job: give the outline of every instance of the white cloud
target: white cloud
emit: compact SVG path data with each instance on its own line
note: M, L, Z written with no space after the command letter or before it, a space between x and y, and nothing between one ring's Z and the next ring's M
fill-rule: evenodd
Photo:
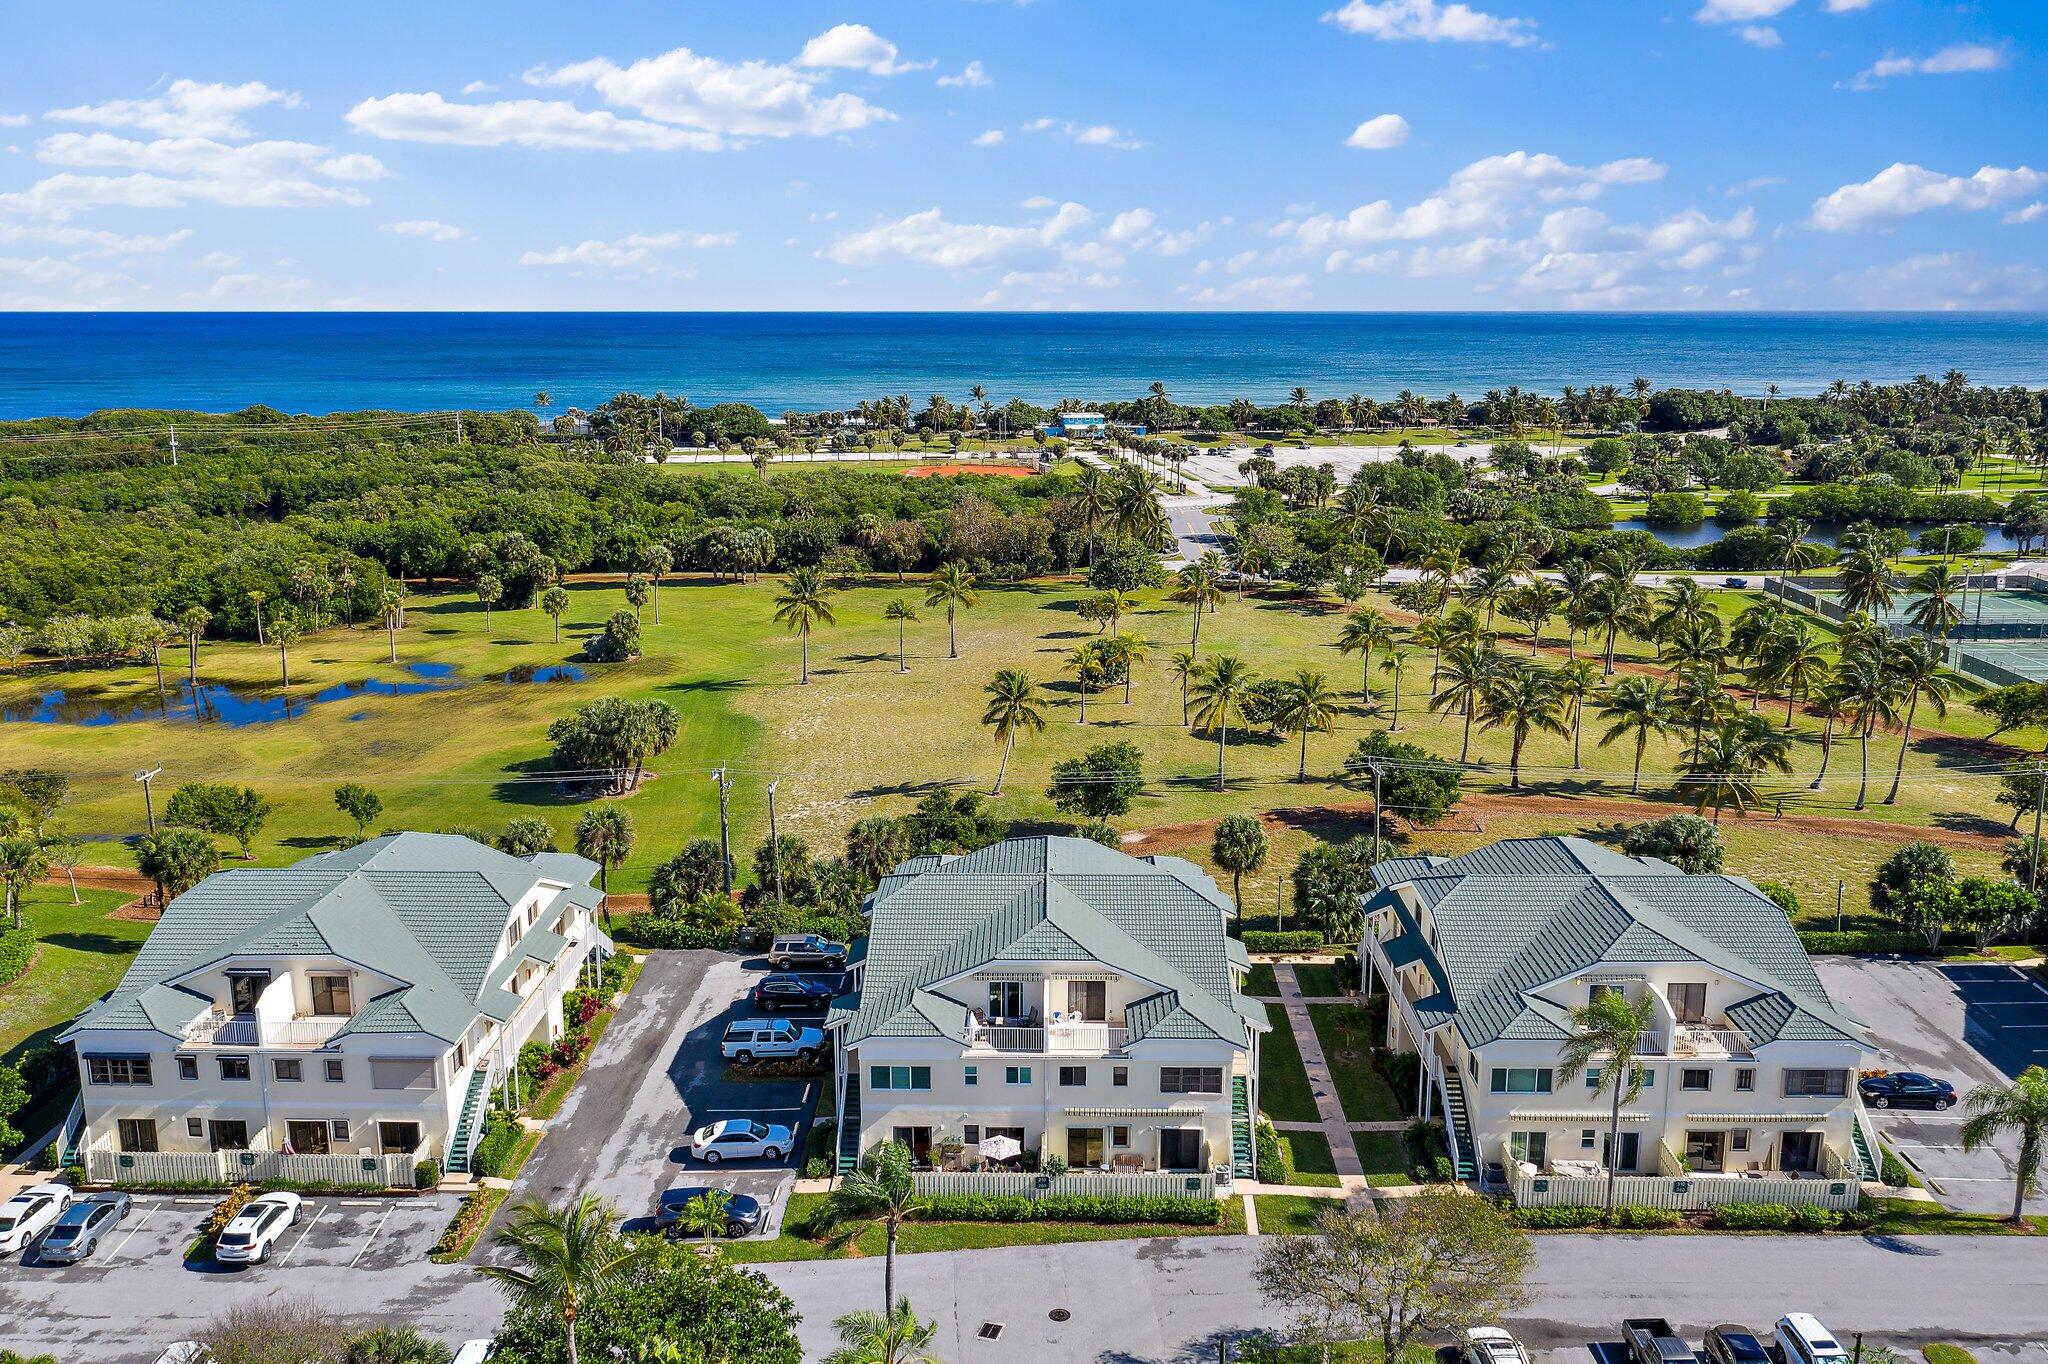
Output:
M1221 285L1207 285L1188 293L1191 302L1208 305L1229 304L1276 304L1302 301L1308 294L1308 276L1302 272L1283 275L1244 276Z
M614 107L629 108L642 117L724 138L823 136L851 131L894 118L893 114L849 93L822 94L817 86L820 78L788 65L755 61L732 64L679 48L655 57L639 59L622 68L605 57L528 73L529 81L543 86L588 86Z
M935 62L906 63L899 60L899 50L895 44L881 37L864 24L841 23L810 39L795 60L798 66L810 68L835 68L859 70L875 75L890 76L933 66Z
M1147 143L1126 134L1114 126L1105 124L1086 125L1070 120L1043 116L1022 125L1023 132L1052 132L1082 145L1101 146L1122 150L1135 150L1143 148Z
M1001 145L1005 140L1005 133L999 129L990 129L976 136L972 141L975 146L987 147Z
M210 299L242 303L293 303L300 299L306 291L312 288L312 281L297 276L271 276L258 273L236 273L220 275L206 291Z
M346 114L347 122L359 132L389 140L472 146L514 145L538 149L611 150L718 150L724 143L716 135L635 119L623 119L605 110L583 110L566 101L516 100L476 104L451 103L435 92L393 94L363 100Z
M1382 40L1408 40L1466 42L1497 42L1519 47L1536 44L1535 21L1524 18L1502 18L1472 8L1462 3L1439 4L1437 0L1348 0L1340 9L1326 13L1322 18L1350 32Z
M2048 272L2034 264L1989 262L1969 252L1923 253L1835 278L1835 283L1850 297L1865 306L1887 309L1948 311L2030 309L2048 305Z
M1752 25L1743 25L1739 32L1739 36L1744 42L1756 47L1766 49L1782 46L1782 37L1774 26L1766 25Z
M611 241L587 239L573 246L562 245L545 252L530 250L520 255L519 264L525 266L596 268L610 270L652 269L656 266L658 254L685 248L702 249L731 245L738 240L735 233L699 233L670 232L659 234L638 234Z
M1854 12L1868 8L1874 0L1825 0L1825 6L1826 12L1838 14Z
M408 220L388 224L385 229L396 234L423 238L431 241L444 243L458 241L469 235L463 228L435 220Z
M1911 163L1895 163L1866 181L1842 186L1814 203L1810 224L1824 231L1851 231L1879 225L1935 209L1982 210L2031 195L2048 186L2048 174L2024 166L2011 169L1985 166L1969 177L1943 175Z
M384 167L373 157L359 153L339 154L316 144L282 141L232 144L201 137L160 138L146 143L98 131L90 134L64 133L45 138L38 146L37 159L56 165L127 171L122 175L86 175L67 171L42 179L24 191L0 195L0 209L63 216L94 207L170 208L197 201L244 207L296 207L366 203L366 196L347 184L383 177Z
M1063 263L1079 232L1095 216L1083 206L1069 201L1041 224L1013 226L948 222L938 207L918 212L870 229L840 236L827 249L828 258L842 264L871 264L895 258L953 270L974 269L1006 264Z
M2004 215L2000 222L2009 225L2031 223L2048 214L2048 202L2037 201Z
M978 60L970 60L958 75L941 76L935 81L938 86L946 88L984 87L991 83L982 62Z
M26 126L32 121L28 115L20 114L0 114L0 127L21 127Z
M302 142L270 141L234 144L198 137L162 138L145 143L102 132L89 134L63 133L44 138L37 151L38 159L58 165L119 168L175 175L192 175L228 179L260 179L299 174L315 174L333 179L355 181L381 178L386 170L374 157L359 153L336 155L327 147Z
M1743 23L1774 18L1791 7L1797 0L1707 0L1695 14L1695 19L1704 23Z
M180 229L169 233L153 235L127 235L105 230L43 224L16 224L0 222L0 244L36 242L72 249L74 259L85 257L117 257L163 253L191 238L192 229Z
M495 84L482 80L473 80L462 87L460 93L466 96L472 96L480 94L495 93L498 88Z
M225 272L240 264L242 259L239 255L217 250L208 253L194 263L200 268L215 272Z
M1410 133L1409 123L1399 114L1387 113L1370 118L1359 124L1346 141L1347 146L1358 149L1375 150L1398 147L1408 140Z
M1871 89L1888 79L1918 74L1955 74L1997 71L2004 65L2005 55L2001 49L1981 44L1954 44L1925 57L1902 56L1880 59L1854 77L1848 84L1853 89Z
M182 79L173 82L161 97L134 100L120 99L47 111L46 118L109 127L131 127L169 137L245 137L251 133L242 116L273 103L294 109L300 102L297 94L274 89L259 80L233 86Z

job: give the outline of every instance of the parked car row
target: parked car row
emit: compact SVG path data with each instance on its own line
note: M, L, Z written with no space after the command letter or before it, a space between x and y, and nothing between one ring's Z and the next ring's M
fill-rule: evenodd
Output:
M1768 1344L1747 1328L1736 1325L1718 1325L1705 1332L1701 1351L1696 1354L1666 1319L1658 1318L1633 1318L1621 1323L1630 1364L1846 1364L1850 1356L1835 1337L1813 1314L1794 1312L1778 1319Z

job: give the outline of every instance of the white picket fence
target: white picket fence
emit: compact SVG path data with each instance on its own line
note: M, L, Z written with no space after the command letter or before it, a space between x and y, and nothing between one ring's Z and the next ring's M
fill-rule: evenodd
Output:
M346 1155L286 1155L265 1151L171 1152L124 1152L94 1147L83 1153L89 1182L120 1185L229 1185L242 1182L292 1181L297 1183L373 1187L412 1187L419 1154Z
M1125 1173L1104 1172L1074 1173L1056 1177L1029 1173L993 1172L917 1172L914 1177L918 1191L925 1194L1014 1195L1038 1198L1059 1194L1154 1197L1163 1196L1216 1197L1216 1183L1212 1174L1163 1172Z
M1861 1185L1854 1179L1797 1179L1789 1178L1620 1176L1614 1180L1614 1201L1617 1206L1635 1205L1692 1212L1727 1203L1774 1203L1793 1207L1812 1206L1847 1211L1858 1206ZM1606 1178L1519 1174L1514 1181L1515 1202L1523 1207L1603 1206L1608 1192Z

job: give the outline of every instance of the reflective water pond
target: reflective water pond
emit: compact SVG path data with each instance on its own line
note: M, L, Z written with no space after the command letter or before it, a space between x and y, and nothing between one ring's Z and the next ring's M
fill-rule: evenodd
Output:
M1645 531L1667 546L1684 549L1700 548L1716 543L1727 535L1727 529L1711 521L1693 527L1679 527L1656 525L1640 518L1614 521L1614 531ZM1984 533L1982 552L2009 552L2018 549L2018 541L1997 524L1980 524L1975 527ZM1804 538L1810 543L1834 546L1847 526L1831 524L1817 524L1810 527ZM1922 533L1935 527L1923 525L1904 526L1917 542Z
M518 666L496 675L492 680L514 684L541 684L557 682L575 682L585 680L588 675L585 669L578 665L565 663L548 665L528 664Z
M93 727L154 720L193 720L239 728L288 719L318 705L365 696L400 696L449 690L461 684L452 680L391 681L377 678L332 684L316 691L286 694L273 689L203 681L195 691L181 680L159 696L153 692L112 696L95 690L54 688L28 701L0 707L0 721L45 724L74 724Z

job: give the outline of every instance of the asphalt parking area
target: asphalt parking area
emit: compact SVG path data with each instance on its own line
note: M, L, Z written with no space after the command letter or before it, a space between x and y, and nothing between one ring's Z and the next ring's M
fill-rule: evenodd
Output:
M295 1224L279 1239L268 1262L254 1269L278 1272L318 1266L334 1269L378 1270L422 1262L455 1212L454 1198L437 1196L413 1199L307 1199Z
M200 1198L180 1198L137 1195L126 1218L104 1237L91 1258L69 1265L42 1261L33 1251L14 1260L21 1270L31 1274L60 1276L66 1281L89 1281L107 1276L115 1267L150 1261L177 1263L202 1226L215 1200Z
M1946 964L1899 958L1866 959L1829 957L1814 962L1834 1000L1869 1025L1881 1049L1874 1066L1890 1070L1914 1070L1949 1080L1964 1098L1979 1085L2006 1082L2029 1065L2048 1064L2048 987L2033 972L1999 964ZM1876 1130L1950 1206L1967 1211L2010 1211L2014 1176L2010 1142L1975 1152L1962 1151L1959 1131L1965 1115L1962 1104L1943 1113L1921 1110L1870 1110ZM2048 1214L2048 1190L2027 1200L2028 1211Z

